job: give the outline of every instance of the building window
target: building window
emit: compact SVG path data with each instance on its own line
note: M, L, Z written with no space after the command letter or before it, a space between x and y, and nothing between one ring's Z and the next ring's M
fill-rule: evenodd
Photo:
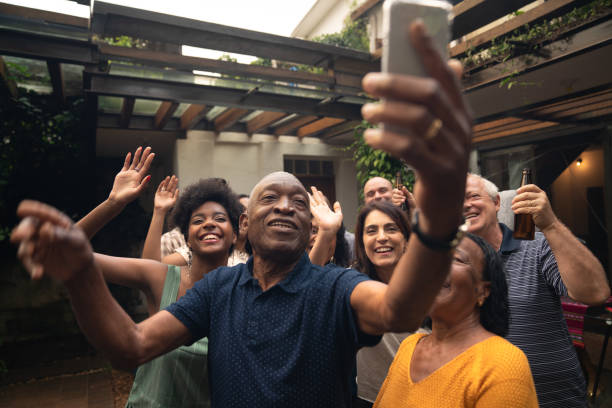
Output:
M334 177L334 172L333 161L329 160L294 158L284 158L284 171L291 173L297 176L323 176Z
M326 160L309 158L293 157L285 157L283 161L284 165L284 171L291 173L296 176L309 192L311 185L322 191L332 204L336 200L335 191L334 165L332 160Z

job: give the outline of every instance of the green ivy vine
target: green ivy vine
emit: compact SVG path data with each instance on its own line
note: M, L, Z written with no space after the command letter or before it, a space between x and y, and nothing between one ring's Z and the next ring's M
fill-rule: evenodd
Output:
M544 20L537 24L526 24L516 29L507 35L493 39L488 47L478 51L473 47L468 48L462 61L466 71L481 69L493 64L505 62L517 56L522 56L525 62L530 63L532 55L542 55L542 46L559 38L564 34L576 27L594 20L609 12L612 6L612 0L594 0L580 7L576 7L563 15L548 20ZM509 76L500 81L500 87L505 87L509 89L517 85L535 85L531 83L523 83L518 80L518 71L512 70ZM515 17L524 13L520 11L512 13Z

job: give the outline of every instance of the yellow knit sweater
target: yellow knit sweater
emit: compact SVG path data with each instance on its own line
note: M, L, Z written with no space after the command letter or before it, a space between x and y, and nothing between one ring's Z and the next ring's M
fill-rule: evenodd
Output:
M410 366L413 352L417 343L425 334L415 334L403 340L375 402L374 408L430 407L440 408L477 407L493 407L497 408L518 407L523 408L538 407L536 392L527 359L521 350L499 336L492 336L472 346L419 382L413 383L410 374Z

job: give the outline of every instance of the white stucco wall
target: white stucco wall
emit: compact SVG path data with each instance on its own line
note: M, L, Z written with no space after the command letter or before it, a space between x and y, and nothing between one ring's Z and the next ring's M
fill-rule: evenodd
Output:
M277 139L273 136L256 134L251 137L243 133L224 132L217 136L211 131L189 131L186 139L177 139L174 160L174 169L179 179L181 188L202 178L211 177L222 177L226 179L235 192L249 194L253 186L265 175L275 171L283 171L283 159L286 155L295 156L332 159L334 163L336 198L342 205L346 228L353 231L358 207L358 196L355 165L350 154L340 151L334 146L327 145L314 138L305 138L301 143L297 137L281 136Z
M304 17L293 32L292 35L304 39L311 39L319 35L339 32L343 27L344 20L348 17L351 11L351 0L318 0Z

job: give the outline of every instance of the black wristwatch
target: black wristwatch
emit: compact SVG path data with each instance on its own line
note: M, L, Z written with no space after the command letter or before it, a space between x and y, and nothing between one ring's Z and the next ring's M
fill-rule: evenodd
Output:
M425 234L420 229L418 220L419 212L417 208L414 212L412 228L412 232L415 233L423 245L428 248L435 251L448 251L456 248L463 238L467 231L467 223L465 222L456 229L458 230L445 239L438 239Z

